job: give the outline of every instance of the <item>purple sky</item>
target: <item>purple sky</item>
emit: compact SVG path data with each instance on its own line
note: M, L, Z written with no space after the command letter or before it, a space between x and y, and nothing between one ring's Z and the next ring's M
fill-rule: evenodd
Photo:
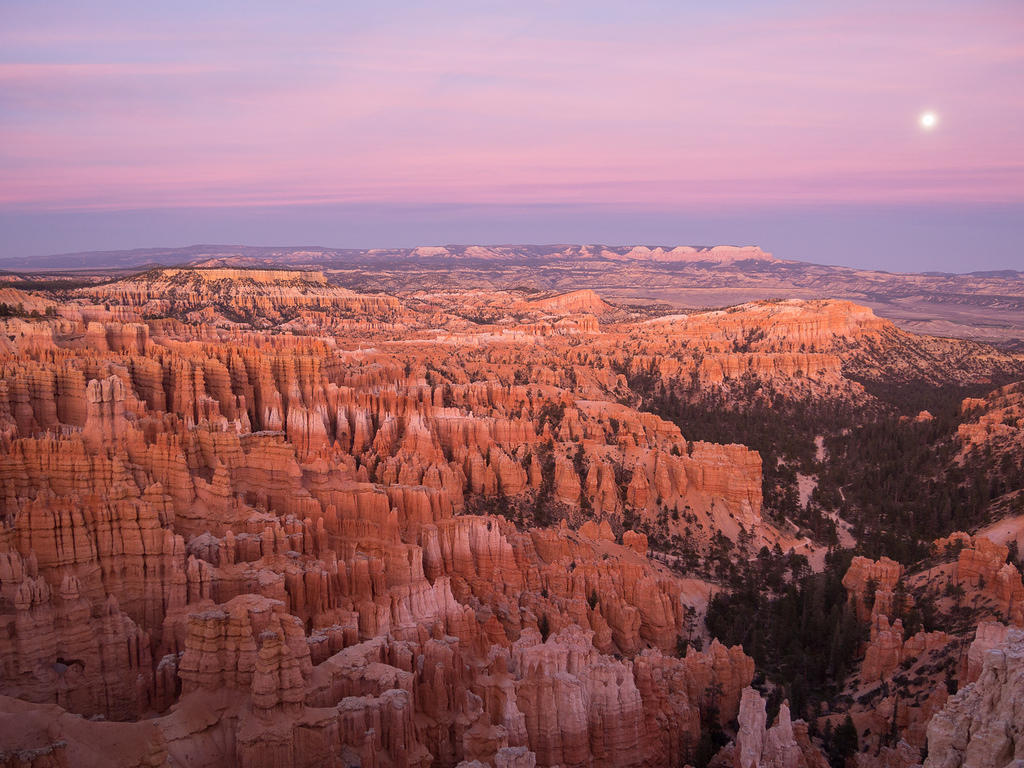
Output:
M1024 4L1017 0L838 2L677 2L465 2L423 3L3 3L0 14L0 256L211 241L363 247L458 242L736 242L761 244L779 256L907 269L1024 268L1024 64ZM917 120L926 109L938 113L938 127L924 131Z

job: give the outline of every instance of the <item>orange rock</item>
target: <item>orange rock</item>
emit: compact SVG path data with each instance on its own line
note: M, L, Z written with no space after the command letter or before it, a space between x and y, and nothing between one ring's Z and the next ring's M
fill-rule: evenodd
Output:
M886 557L874 561L859 556L854 558L842 582L851 603L856 607L859 618L863 621L871 619L872 615L880 613L887 615L892 613L892 605L893 591L903 572L902 565ZM870 584L874 584L875 589L873 594L868 593Z
M648 540L646 535L630 530L623 531L623 545L628 548L633 550L641 555L646 555L648 547Z
M399 300L338 289L321 273L266 269L242 270L218 262L205 269L162 270L77 291L49 318L0 320L0 512L8 523L0 533L0 636L1 692L78 714L147 719L165 741L151 753L182 764L202 750L207 764L322 765L336 758L383 768L478 761L492 766L680 764L695 757L702 710L714 696L724 725L736 717L754 665L741 649L720 646L674 658L690 587L648 554L646 535L623 527L631 514L639 531L672 509L696 520L694 539L752 531L770 543L780 536L761 516L762 460L744 446L688 442L677 425L629 406L627 372L715 381L750 371L780 381L797 373L842 388L831 345L886 324L856 308L811 303L745 307L741 312L638 324L587 291L533 301L514 291ZM523 529L540 496L566 525ZM764 347L736 353L734 345L760 323L767 329ZM677 352L686 339L708 341L701 360ZM464 299L481 312L478 323L460 316ZM657 258L686 259L695 254L665 251ZM687 523L671 521L671 534L683 535Z

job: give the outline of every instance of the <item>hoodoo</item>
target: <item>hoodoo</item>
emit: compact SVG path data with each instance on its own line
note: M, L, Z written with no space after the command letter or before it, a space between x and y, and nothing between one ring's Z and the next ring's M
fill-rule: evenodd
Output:
M130 766L579 766L802 766L818 768L849 758L866 767L927 765L971 765L1011 754L993 734L1013 721L1013 639L1024 614L1019 564L1019 386L993 387L999 377L1024 376L1024 358L970 342L916 336L856 303L834 300L754 301L719 310L687 311L608 301L591 289L539 295L534 289L422 288L397 295L344 287L329 269L291 269L205 254L202 262L71 288L4 289L22 308L0 318L0 722L0 763L11 766ZM653 250L641 255L651 261L766 261L743 251ZM930 417L898 387L933 386ZM897 494L932 494L908 512L885 501ZM879 465L900 484L874 491ZM407 258L411 266L441 257L432 251ZM929 439L935 452L904 455Z

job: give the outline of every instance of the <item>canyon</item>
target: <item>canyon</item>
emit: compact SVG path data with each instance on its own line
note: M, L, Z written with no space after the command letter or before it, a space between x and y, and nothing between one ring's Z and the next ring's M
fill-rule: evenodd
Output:
M305 252L203 252L168 267L60 275L41 286L24 274L0 292L0 621L0 766L491 767L496 768L650 766L1004 766L1023 758L1020 540L1024 357L982 329L966 338L924 336L849 298L757 298L710 310L660 305L652 294L607 292L577 274L544 283L560 262L545 252L480 247L358 254ZM935 478L987 478L970 507L956 499L938 531L924 524L887 555L871 548L885 524L851 501L853 480L834 481L839 445L854 443L853 425L881 418L944 446ZM760 568L763 599L776 601L833 572L850 666L834 663L834 696L810 696L759 663L765 644L715 631L715 615ZM599 262L640 270L791 269L757 248L568 248L558 252L581 270ZM754 447L763 426L812 453ZM909 295L938 280L920 275L900 288ZM917 390L935 393L934 402L900 397ZM497 263L490 284L473 276ZM793 502L800 477L811 492ZM842 535L850 557L836 566Z
M30 279L35 281L95 279L97 268L123 275L154 266L198 265L211 268L294 269L323 272L334 284L365 293L385 292L394 295L426 290L432 293L471 286L488 290L522 289L559 294L590 288L608 301L644 306L706 309L780 297L814 299L826 297L846 299L871 308L906 330L938 336L967 338L1024 349L1024 272L1015 270L964 273L898 273L786 260L755 246L678 246L563 244L559 245L453 245L411 248L341 249L321 247L273 247L218 245L75 253L0 261L0 281Z

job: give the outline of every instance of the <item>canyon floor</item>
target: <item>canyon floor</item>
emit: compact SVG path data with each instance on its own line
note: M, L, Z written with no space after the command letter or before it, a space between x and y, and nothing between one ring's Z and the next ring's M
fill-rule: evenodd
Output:
M1024 353L1024 274L902 275L784 262L754 248L501 247L373 251L207 247L66 256L7 266L0 290L0 766L446 766L502 768L648 766L931 768L1019 765L1024 759Z

